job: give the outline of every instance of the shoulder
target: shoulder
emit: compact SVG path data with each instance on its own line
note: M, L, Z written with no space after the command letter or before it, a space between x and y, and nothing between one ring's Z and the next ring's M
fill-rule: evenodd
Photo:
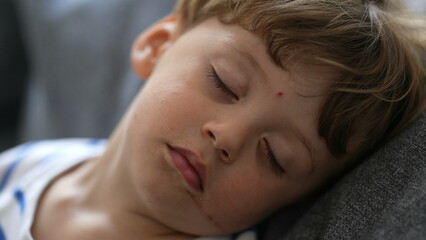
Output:
M15 147L4 152L0 154L0 164L4 164L4 162L9 161L20 159L37 159L45 157L55 153L61 153L80 151L88 152L103 149L106 143L106 140L100 139L93 139L73 138L71 139L45 140L28 142Z
M103 153L106 144L106 140L88 139L64 139L60 140L49 140L29 142L15 147L0 154L0 239L8 239L4 236L28 236L32 221L39 197L49 183L57 176L71 167L89 158L97 156Z
M80 157L99 155L103 150L106 144L106 140L94 139L84 139L76 138L74 139L48 140L28 142L15 147L0 154L0 191L17 176L21 176L33 170L35 166L47 166L47 163L53 163L60 159L63 164L68 161L74 161L71 159L77 159Z

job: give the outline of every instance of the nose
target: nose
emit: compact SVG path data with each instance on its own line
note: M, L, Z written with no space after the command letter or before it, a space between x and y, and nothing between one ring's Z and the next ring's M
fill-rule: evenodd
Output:
M242 149L245 144L247 133L247 128L243 124L236 122L209 122L203 125L202 130L203 135L211 142L217 153L220 160L228 164L235 162Z

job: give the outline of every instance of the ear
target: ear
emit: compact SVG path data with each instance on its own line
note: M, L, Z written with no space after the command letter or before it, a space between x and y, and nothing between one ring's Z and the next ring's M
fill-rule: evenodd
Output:
M175 16L169 15L163 19L153 25L148 29L141 33L136 39L133 45L131 52L131 60L132 66L137 75L144 79L148 79L152 72L158 60L165 51L171 44L177 34L177 24L178 22Z

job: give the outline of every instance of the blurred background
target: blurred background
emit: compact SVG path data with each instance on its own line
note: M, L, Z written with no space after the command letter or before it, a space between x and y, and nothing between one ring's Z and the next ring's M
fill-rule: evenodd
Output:
M142 31L154 22L167 14L172 10L175 0L65 0L61 1L49 0L0 0L0 151L26 141L70 137L85 137L104 138L108 136L142 84L132 71L129 62L129 54L133 39ZM419 12L426 12L426 0L406 0L412 8Z
M105 138L111 132L142 83L130 69L129 58L130 49L134 38L147 27L167 14L172 10L175 0L67 0L63 1L47 0L1 0L0 5L0 151L26 141L41 139L73 137L86 137Z

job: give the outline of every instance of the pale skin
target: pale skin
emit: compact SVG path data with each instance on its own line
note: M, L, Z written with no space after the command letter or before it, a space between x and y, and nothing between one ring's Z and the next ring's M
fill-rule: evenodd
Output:
M132 52L132 64L137 74L148 81L144 88L136 98L111 137L105 153L74 168L57 178L45 192L40 201L32 230L34 239L192 239L196 236L228 234L250 226L280 207L295 201L319 186L331 175L343 168L345 161L333 157L328 150L324 141L318 136L316 120L324 95L320 94L326 84L323 72L311 69L309 76L315 76L323 84L316 84L303 74L304 68L287 72L272 62L260 38L237 25L224 25L214 18L209 19L181 35L179 22L175 17L169 16L142 33L135 42ZM188 149L198 157L205 170L201 191L191 186L174 164L168 146ZM275 157L275 163L269 158L272 152ZM215 77L220 77L221 84L216 83ZM224 92L222 84L228 89Z

